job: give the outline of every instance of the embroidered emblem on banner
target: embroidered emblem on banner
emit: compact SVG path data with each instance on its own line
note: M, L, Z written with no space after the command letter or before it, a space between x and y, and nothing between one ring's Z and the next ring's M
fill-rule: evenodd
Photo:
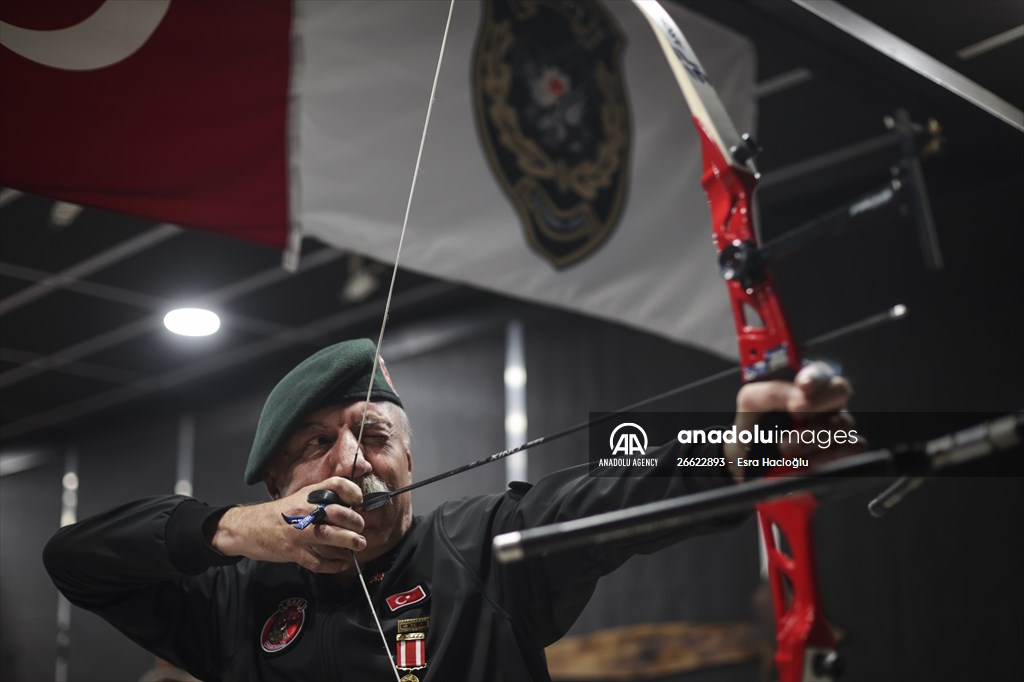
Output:
M399 619L397 623L396 652L395 658L396 666L399 670L408 671L421 669L427 666L425 644L426 632L429 627L429 617L418 617L420 618Z
M391 611L394 612L400 609L425 600L427 596L425 589L421 584L409 590L387 597L386 601Z
M260 639L261 648L268 653L277 653L292 644L298 637L305 621L305 612L308 602L303 598L289 598L281 602L276 612L269 617L261 630Z
M473 76L474 102L477 125L492 169L516 210L531 247L559 268L582 260L606 240L620 219L626 193L632 140L623 76L624 37L613 19L600 4L578 0L495 0L486 2L474 57Z

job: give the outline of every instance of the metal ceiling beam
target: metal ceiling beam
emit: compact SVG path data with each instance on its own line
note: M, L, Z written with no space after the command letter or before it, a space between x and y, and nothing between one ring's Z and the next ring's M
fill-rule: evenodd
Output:
M15 452L10 452L0 453L0 477L15 474L48 464L54 459L53 454L47 451Z
M45 371L49 368L47 363L52 363L55 357L61 362L58 368L61 372L92 379L97 379L113 384L126 384L140 380L144 375L139 373L111 367L62 358L58 355L49 357L40 354L8 348L0 347L0 360L25 367L33 367Z
M118 287L100 284L83 280L63 281L60 287L65 290L103 300L132 306L163 314L178 306L169 300L128 290ZM280 332L285 326L260 319L237 315L224 316L225 320L231 327L244 331L261 334L270 334ZM39 282L54 278L55 274L26 267L0 262L0 275L7 276L28 281ZM250 287L257 285L268 272L258 274L255 283L248 280L238 283L234 283L216 292L202 297L204 301L212 304L233 298L236 294L232 293L239 284L245 284ZM210 300L210 296L217 296L217 301ZM273 274L276 268L269 272Z
M52 287L57 286L62 289L112 302L124 304L145 309L158 310L165 302L159 298L120 288L91 282L83 280L62 279L62 274L48 272L29 267L4 262L0 262L0 275L5 276ZM60 280L60 285L52 284Z
M134 322L93 337L77 344L62 349L56 354L46 356L34 365L17 367L0 374L0 388L6 388L46 371L57 369L68 363L90 355L141 335L158 327L160 323L159 318L148 316Z
M873 49L1009 125L1020 132L1024 132L1024 112L976 83L897 36L833 0L790 0L796 5Z
M77 281L137 253L147 249L181 232L182 228L169 224L161 224L135 237L82 261L50 278L0 300L0 316L4 315L63 287L66 283Z
M962 60L969 60L1020 39L1024 38L1024 25L1021 25L960 49L956 51L956 55Z
M9 188L0 188L0 208L23 196L23 192Z
M809 69L801 67L791 70L757 83L755 87L755 95L759 99L784 91L813 79L813 74Z

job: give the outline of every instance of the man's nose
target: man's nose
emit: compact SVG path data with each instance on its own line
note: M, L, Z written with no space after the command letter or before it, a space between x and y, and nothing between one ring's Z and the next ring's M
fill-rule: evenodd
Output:
M356 452L354 472L350 462L348 472L344 475L349 476L354 480L357 481L365 475L373 471L372 465L368 461L363 455L362 446Z
M347 478L357 479L373 471L372 467L363 454L363 447L357 443L356 437L344 430L339 435L335 442L332 454L334 460L335 474Z

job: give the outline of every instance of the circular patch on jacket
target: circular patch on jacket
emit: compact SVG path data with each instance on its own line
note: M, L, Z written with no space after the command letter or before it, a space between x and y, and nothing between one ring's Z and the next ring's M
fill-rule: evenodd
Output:
M263 626L260 636L260 645L264 652L271 653L277 653L292 644L298 637L302 629L305 619L305 612L308 602L303 598L289 598L281 602L276 612L269 617Z

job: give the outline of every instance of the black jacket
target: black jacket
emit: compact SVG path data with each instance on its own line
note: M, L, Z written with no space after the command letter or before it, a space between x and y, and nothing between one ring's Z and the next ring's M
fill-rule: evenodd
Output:
M188 497L168 496L137 501L63 529L47 544L43 560L54 582L72 603L97 613L137 643L204 680L330 680L381 681L395 678L360 587L342 588L330 576L316 575L294 565L225 558L204 543L202 523L218 510ZM515 564L501 565L492 558L491 538L500 533L562 521L727 484L725 469L706 469L707 477L684 477L654 470L649 477L591 477L583 466L548 475L535 485L514 484L504 493L447 502L425 517L417 517L409 533L392 552L362 567L392 655L396 655L399 622L425 633L426 667L408 671L424 682L549 680L543 649L564 635L588 601L599 577L613 570L635 553L647 553L681 538L678 534L657 540L573 551ZM668 467L676 461L663 450L663 457Z

